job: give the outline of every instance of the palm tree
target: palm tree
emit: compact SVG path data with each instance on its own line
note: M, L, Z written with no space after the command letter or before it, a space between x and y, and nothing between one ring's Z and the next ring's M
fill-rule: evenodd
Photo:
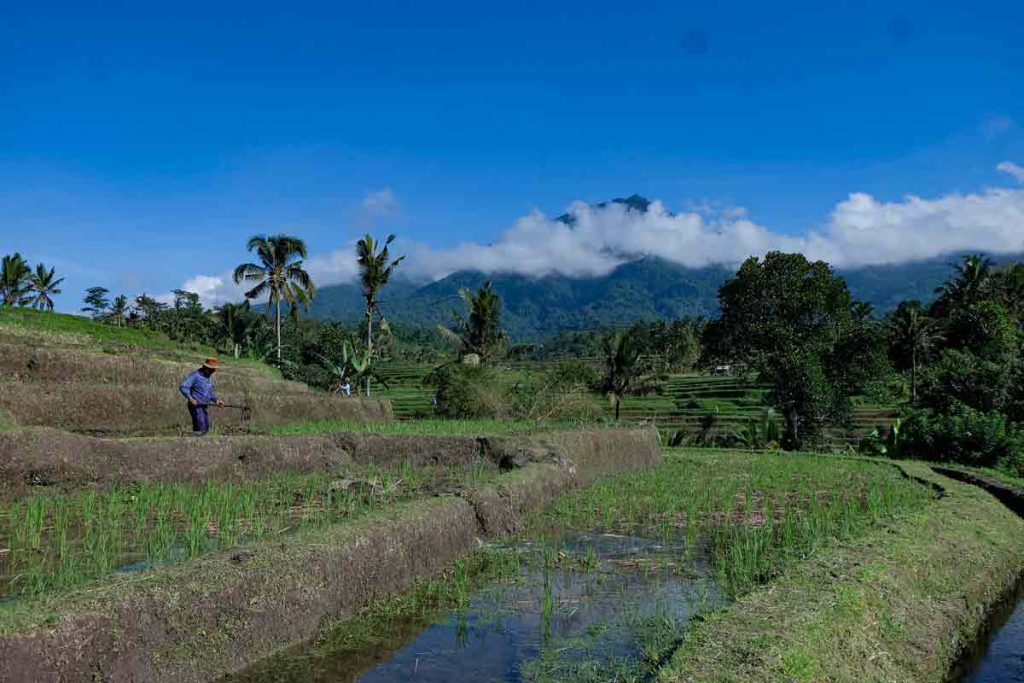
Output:
M900 361L911 369L911 401L917 403L917 379L919 363L932 351L942 335L937 321L927 315L921 303L917 301L903 301L892 314L887 322L891 347Z
M978 254L964 256L960 264L955 266L956 274L935 292L954 305L973 302L987 285L992 274L993 260Z
M466 309L466 317L453 312L456 324L454 329L439 325L440 333L450 342L456 346L459 361L470 355L476 355L482 363L495 355L499 355L509 340L501 327L501 299L493 290L490 281L486 281L476 292L466 289L461 290L460 294Z
M258 235L251 237L247 245L248 251L256 251L260 263L244 263L236 267L233 274L234 283L257 282L255 286L244 294L247 299L255 299L267 294L270 307L276 310L276 329L277 360L281 360L282 352L281 329L281 307L283 301L294 308L299 304L307 307L316 290L309 275L303 268L303 259L307 258L306 244L297 237L280 234L272 236Z
M629 394L642 393L652 390L654 386L654 379L645 375L640 350L632 333L627 332L616 334L605 339L603 344L605 371L599 389L610 398L614 406L616 420L619 419L622 399Z
M404 255L390 262L389 245L396 239L394 234L388 235L383 246L378 250L379 243L367 233L364 238L357 241L356 246L357 261L359 265L364 298L366 303L365 313L366 323L366 360L371 360L373 355L372 332L373 316L377 312L379 292L388 282L396 267L405 259ZM365 375L365 391L367 397L370 393L370 375Z
M26 296L29 290L28 285L31 272L29 265L18 252L11 255L5 255L0 262L0 305L7 306L23 305L27 301Z
M121 327L125 325L130 312L130 305L127 296L122 294L117 296L114 300L108 312L104 314L103 320L116 326Z
M51 296L63 293L60 286L65 278L56 278L55 268L51 267L48 272L43 264L38 263L35 272L29 276L28 290L31 294L29 298L29 304L36 309L52 311L55 306Z

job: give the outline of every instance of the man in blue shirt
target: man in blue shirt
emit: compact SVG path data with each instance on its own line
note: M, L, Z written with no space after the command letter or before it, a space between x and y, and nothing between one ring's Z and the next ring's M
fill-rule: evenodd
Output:
M191 417L194 435L206 435L210 427L209 415L207 406L211 404L224 405L222 401L216 396L212 377L218 368L219 359L210 357L206 359L202 367L188 375L180 386L180 391L188 401L188 409Z

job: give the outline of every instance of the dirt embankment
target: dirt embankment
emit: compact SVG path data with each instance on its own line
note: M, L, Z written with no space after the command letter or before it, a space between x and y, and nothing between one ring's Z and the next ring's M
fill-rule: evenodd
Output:
M310 638L331 622L346 619L375 601L408 589L416 579L435 576L478 545L478 539L509 534L522 526L522 518L568 488L603 473L656 464L660 458L654 430L598 430L489 444L491 454L531 453L543 463L523 461L524 467L501 477L497 484L480 488L465 495L424 500L392 508L367 521L203 557L195 561L126 578L114 577L70 596L39 598L0 622L0 681L207 681L261 659L278 648Z
M38 382L7 381L0 384L0 416L6 415L11 424L22 426L46 426L76 432L122 436L145 435L178 435L191 431L191 425L185 401L176 386L42 383ZM229 403L237 403L251 407L251 424L260 428L304 421L335 420L362 422L386 422L391 416L390 403L386 401L310 393L270 394L235 394L220 391L220 398ZM210 413L217 430L228 432L242 431L246 427L241 410L213 408Z
M107 488L116 485L157 482L249 481L284 472L307 473L336 471L348 464L394 464L467 466L482 462L489 464L492 451L486 440L470 437L428 437L348 433L333 433L313 435L267 436L260 435L193 438L104 439L45 428L28 428L0 432L0 498L18 498L46 486L65 493L87 487Z
M284 472L306 473L335 471L348 464L469 466L479 464L513 470L535 462L563 466L556 479L579 483L629 467L650 465L657 456L656 447L635 448L635 430L594 429L568 433L556 432L527 437L463 437L392 435L343 432L308 435L268 436L259 435L191 438L106 439L46 428L25 428L0 432L0 499L14 499L46 486L65 493L88 487L105 488L120 484L160 482L249 481ZM622 453L634 449L634 456L625 459Z

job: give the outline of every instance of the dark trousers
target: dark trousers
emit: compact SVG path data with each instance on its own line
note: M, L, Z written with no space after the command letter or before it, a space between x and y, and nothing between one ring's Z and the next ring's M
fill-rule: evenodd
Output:
M191 417L193 432L199 434L206 434L209 430L210 426L208 409L204 406L194 406L189 404L188 408Z

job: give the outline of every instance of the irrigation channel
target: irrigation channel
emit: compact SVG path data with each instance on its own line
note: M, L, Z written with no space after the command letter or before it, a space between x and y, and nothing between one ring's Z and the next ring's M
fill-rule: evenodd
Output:
M725 595L712 576L706 554L680 538L660 539L657 534L625 535L582 532L542 541L513 541L494 545L494 551L510 553L518 567L509 577L471 590L461 607L389 620L385 632L352 639L344 624L317 643L295 648L223 680L231 683L277 681L435 681L610 680L641 680L650 676L671 651L687 623L696 616L725 602Z
M1004 614L1005 620L1001 625L996 624L997 628L967 674L961 679L966 683L1006 683L1024 681L1024 595L1017 600L1012 610L1008 610L1008 615Z

